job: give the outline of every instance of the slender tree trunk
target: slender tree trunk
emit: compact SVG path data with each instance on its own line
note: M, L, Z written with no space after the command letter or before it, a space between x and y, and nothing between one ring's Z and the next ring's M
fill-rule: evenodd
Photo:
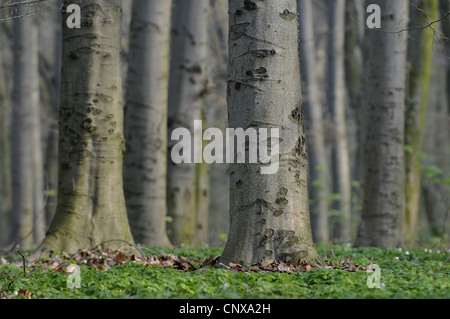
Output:
M12 126L12 150L11 154L12 178L12 199L11 222L11 241L20 245L25 249L30 248L34 243L33 233L34 221L34 187L33 168L34 170L32 137L33 131L33 108L32 104L36 102L33 98L32 94L33 86L33 67L37 67L33 62L33 55L37 55L35 40L36 40L32 18L27 17L14 20L14 55L15 59L14 80ZM24 9L18 8L18 14Z
M128 246L124 241L133 244L133 239L130 231L126 212L122 181L122 159L125 146L123 131L123 112L120 50L121 22L121 0L86 0L81 3L77 1L70 1L65 4L75 3L81 5L82 25L80 29L69 29L65 24L68 14L63 15L63 49L59 146L59 181L57 210L40 250L41 254L51 251L65 251L69 252L101 246L114 249Z
M446 76L447 92L447 102L448 114L450 117L450 57L450 42L449 40L445 40L446 49L447 63L447 72ZM440 7L441 15L443 15L449 12L450 12L450 0L440 0ZM448 18L442 22L442 26L443 32L447 38L450 36L450 19Z
M355 120L356 131L355 138L356 142L355 157L354 161L355 165L351 173L354 181L362 181L362 126L364 121L362 103L363 105L363 55L362 51L363 37L361 34L362 27L357 24L364 22L364 16L360 17L361 6L363 8L363 1L357 0L346 0L345 29L345 55L344 59L345 65L345 77L347 90L349 97L349 105L353 113Z
M250 1L230 0L229 15L229 71L228 94L229 124L231 128L273 129L278 129L280 136L271 135L268 148L273 155L279 145L279 167L275 174L261 174L265 165L259 163L231 164L230 182L230 227L227 244L220 259L223 264L234 263L251 264L266 259L274 259L278 261L316 265L322 263L313 244L310 222L308 199L308 159L305 136L304 114L302 100L299 62L297 4L296 0L280 1Z
M351 239L351 186L347 135L346 131L345 108L345 83L344 60L345 28L345 0L329 0L330 18L330 27L332 28L329 39L329 53L328 58L329 64L328 81L328 103L335 130L335 138L332 153L332 159L333 193L340 196L334 200L332 206L335 215L331 219L332 228L331 237L336 240L343 241L347 241Z
M25 49L32 52L30 64L29 76L31 83L31 91L29 92L31 99L31 104L27 106L29 110L31 118L31 126L30 139L32 162L32 176L30 177L33 187L33 226L34 242L39 245L45 237L45 226L46 228L44 194L43 149L41 129L41 112L39 87L40 79L39 74L38 37L38 26L34 23L30 31L32 39L31 46Z
M50 92L48 99L49 109L49 118L53 119L50 124L46 138L45 167L45 185L47 193L45 211L46 225L50 225L56 209L57 203L58 173L58 127L52 123L57 121L59 116L61 79L62 47L62 31L61 22L62 16L60 10L55 15L53 23L55 24L53 51L54 52L53 63L51 70L52 78L47 84L47 86Z
M321 103L316 73L315 40L314 38L313 7L312 0L298 0L298 8L300 16L300 46L301 68L304 80L303 88L305 93L303 99L307 130L306 134L309 157L309 196L311 203L310 208L312 232L313 236L315 242L329 241L328 218L328 206L327 202L329 194L328 186L329 180L329 172L324 138L323 123L323 111Z
M4 84L5 78L2 72L0 74L0 182L0 245L2 246L9 243L9 214L11 202L11 186L10 157L9 121L10 115L9 100L6 88ZM3 29L0 24L0 43L6 43L6 38L3 33ZM3 67L4 56L2 50L0 50L0 66Z
M198 163L196 169L196 181L195 185L196 193L196 215L195 220L196 220L194 245L197 247L206 247L209 243L209 223L210 201L210 165L204 162L202 163ZM203 114L203 128L205 129L206 125L206 121ZM204 146L207 143L203 142Z
M408 46L409 78L409 94L406 111L405 128L405 143L408 147L405 156L406 179L404 229L404 235L412 239L418 236L419 232L419 204L421 185L421 154L423 149L430 80L433 52L434 30L430 28L422 30L415 30L411 35ZM424 25L437 19L439 5L438 0L416 0L412 3L421 10L414 9L414 13L411 17L411 26Z
M208 0L175 0L174 5L174 12L172 33L171 56L172 61L169 88L169 105L168 124L170 137L174 129L181 128L187 128L194 136L194 120L202 120L203 94L205 87L205 61L207 52L206 39L207 34L206 19ZM175 245L182 244L193 244L195 240L197 201L196 178L197 162L175 164L170 158L168 162L167 185L167 196L168 214L173 219L169 226L171 242ZM169 154L171 153L171 149L176 142L172 141L169 144Z
M405 85L407 42L407 34L386 33L371 29L368 33L371 45L369 65L369 81L366 138L364 150L364 196L362 218L354 246L400 247L403 242L402 224L404 209L405 176L403 143L404 139L405 89ZM395 31L407 27L409 6L407 0L377 0L373 2L381 7L383 30Z
M166 233L166 176L167 154L167 116L169 69L170 24L172 2L167 0L134 0L132 10L132 20L130 30L130 39L126 118L126 134L127 148L124 159L124 187L131 230L136 241L144 245L150 245L164 247L171 246Z

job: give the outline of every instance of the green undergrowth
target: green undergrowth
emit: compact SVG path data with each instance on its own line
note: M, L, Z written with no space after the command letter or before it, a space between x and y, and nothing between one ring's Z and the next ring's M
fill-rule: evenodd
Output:
M444 248L440 251L424 249L409 251L396 249L356 248L322 245L317 248L320 255L331 265L337 265L350 257L354 265L366 267L370 264L378 264L381 270L380 288L368 288L367 279L373 272L358 270L353 272L336 269L314 269L308 272L293 273L269 272L235 272L210 266L193 271L186 272L172 268L150 267L141 264L130 262L111 267L107 270L91 269L85 265L81 265L81 288L68 288L67 284L68 274L56 271L48 267L26 269L26 276L18 263L0 267L0 292L4 298L94 299L125 298L157 298L161 299L196 298L220 299L224 298L243 299L289 298L312 299L320 298L347 299L361 299L386 298L390 299L431 298L450 299L450 272L448 251ZM186 247L172 250L152 248L143 250L147 254L166 253L193 259L207 259L211 254L217 257L221 254L222 249L194 249ZM7 260L21 261L21 257L16 255L6 256Z

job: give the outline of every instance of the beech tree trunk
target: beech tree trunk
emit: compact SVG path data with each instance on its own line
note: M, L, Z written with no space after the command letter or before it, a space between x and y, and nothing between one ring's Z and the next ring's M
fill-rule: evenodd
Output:
M261 174L261 170L265 164L237 163L231 164L230 183L230 228L227 243L220 259L223 264L238 263L246 265L259 262L266 259L287 262L315 265L322 263L313 244L310 222L308 199L308 159L305 136L304 112L302 102L299 61L297 5L296 0L280 1L249 1L231 0L229 8L229 71L228 92L229 128L279 129L280 137L271 136L267 152L275 151L274 146L279 144L279 168L276 174Z
M10 118L9 95L7 91L4 74L1 71L0 76L0 182L0 245L2 246L9 243L9 215L11 203L11 190L10 153L9 124ZM0 43L8 43L3 32L3 28L0 24ZM4 50L0 49L0 67L3 67L5 58L4 54Z
M301 68L304 81L303 85L304 93L303 100L305 112L306 124L306 135L309 159L309 190L311 222L313 238L316 243L329 240L328 217L328 201L329 191L328 187L329 179L329 171L324 138L323 109L321 104L316 72L315 42L313 16L314 18L312 0L298 0L298 6L300 25L300 46Z
M169 138L175 128L185 128L189 130L193 139L194 131L194 120L202 120L203 95L205 88L205 62L207 51L206 40L207 36L206 17L208 6L208 0L174 0L174 12L172 33L171 56L172 61L169 86L169 112L168 116ZM169 226L169 237L174 246L183 243L188 245L195 243L196 217L198 205L197 200L197 190L196 177L199 163L187 163L175 164L170 157L168 161L167 184L167 195L168 215L173 218ZM169 141L169 157L173 146L178 141Z
M447 90L447 104L448 114L450 117L450 62L448 58L450 55L450 41L446 40L445 42L446 46L447 66L446 80ZM450 10L450 0L440 0L440 7L441 15L443 15L449 12ZM442 22L442 28L443 32L446 36L447 38L450 34L450 19L448 18Z
M30 249L35 242L34 237L34 224L35 218L34 211L34 171L33 148L34 118L35 114L33 105L36 101L33 91L35 87L33 81L37 78L32 74L37 72L36 66L37 51L36 34L32 18L26 17L13 20L14 36L14 55L15 59L12 121L12 149L11 153L12 183L11 236L11 242L19 245L24 249ZM23 8L18 8L17 15L21 14Z
M132 10L132 20L130 30L130 40L126 116L126 137L127 145L124 160L124 187L128 214L132 233L136 241L144 245L150 245L164 247L171 246L166 233L166 214L167 210L166 201L167 143L167 120L169 68L170 24L172 1L164 0L134 0Z
M66 5L73 3L81 6L82 25L80 29L69 29L66 24L67 12L63 16L63 51L60 118L59 129L59 175L58 202L56 212L45 239L40 248L40 253L64 251L72 253L80 249L88 249L96 247L116 249L134 244L127 218L122 179L122 159L125 146L123 131L123 111L120 49L121 29L121 0L87 0L82 2L69 0Z
M423 149L430 80L432 64L434 36L434 30L430 28L412 31L408 46L409 78L409 92L408 101L406 109L405 132L405 143L408 147L405 153L406 182L405 201L404 235L412 239L418 236L419 232L419 204L421 189L421 154ZM438 17L439 0L414 0L414 5L422 10L414 9L414 14L411 15L411 26L424 25L436 20Z
M357 236L354 246L399 247L403 245L403 230L402 226L405 202L404 130L407 39L407 33L395 33L381 32L377 30L367 30L371 45L369 63L369 80L366 137L364 151L364 196L362 217ZM408 20L409 4L407 0L377 0L372 3L381 6L382 30L397 31L408 26Z
M31 104L28 106L31 117L31 134L30 139L32 150L31 149L32 161L32 174L31 179L33 187L33 226L34 242L39 245L45 237L45 230L46 224L45 213L44 190L44 180L43 147L41 129L41 114L39 84L40 83L39 70L38 35L38 27L35 22L30 31L32 39L31 47L25 48L32 52L30 64L29 76L31 83L31 92L27 93L31 95Z
M332 174L333 178L332 187L332 193L340 196L332 201L333 216L330 220L332 228L331 235L332 239L345 242L351 240L351 192L350 169L346 128L345 105L345 74L344 70L345 34L345 0L329 0L330 20L330 27L332 29L329 35L328 72L328 103L334 126L335 132L335 137L332 150Z

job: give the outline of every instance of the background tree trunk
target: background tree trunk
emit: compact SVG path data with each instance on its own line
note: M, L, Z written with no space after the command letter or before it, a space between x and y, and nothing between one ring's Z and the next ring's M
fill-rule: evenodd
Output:
M34 242L39 245L45 237L46 218L45 220L44 185L43 145L42 141L41 126L40 88L39 63L38 38L38 26L34 22L30 31L32 38L31 48L27 49L32 51L29 74L31 85L31 92L27 93L31 95L31 104L28 106L31 118L31 134L30 139L32 162L32 174L31 179L33 186L33 224Z
M405 198L404 235L408 238L412 239L417 237L419 233L419 204L421 185L421 178L422 164L421 160L423 148L428 100L428 96L432 63L434 36L434 30L430 28L420 30L414 30L410 35L408 46L409 78L409 95L407 101L405 125L405 144L407 148L405 155L406 183ZM425 25L438 18L438 12L439 4L438 0L415 0L411 2L422 11L414 8L411 17L411 26Z
M174 0L174 7L171 52L172 61L169 86L169 112L168 116L169 138L174 129L186 128L194 135L194 120L202 120L202 108L204 104L203 96L206 83L205 75L207 47L206 42L207 33L206 22L206 15L208 8L208 0ZM169 238L174 245L183 244L193 244L195 240L197 202L196 177L197 163L184 163L177 165L169 158L168 162L167 183L167 195L168 215L173 219L169 226ZM173 146L177 141L169 141L169 157Z
M40 254L54 250L72 252L82 249L89 249L98 245L114 249L128 246L123 241L133 244L133 239L130 231L126 212L122 181L122 159L125 146L123 134L123 112L120 50L121 28L121 0L87 0L80 3L76 1L67 1L67 5L73 3L80 4L82 17L82 29L69 29L65 24L68 14L63 14L63 48L59 148L59 174L58 203L56 213L45 239L40 248Z
M332 228L331 235L332 239L345 242L351 240L351 222L350 218L351 210L351 186L347 135L346 131L345 108L345 81L344 62L345 28L345 0L329 0L330 17L330 27L332 29L329 35L328 74L328 103L335 130L335 138L332 150L332 173L333 179L332 193L339 198L333 198L332 207L335 215L330 219Z
M164 0L133 0L132 19L130 30L130 39L126 117L126 139L127 145L124 160L124 187L130 226L135 240L141 244L162 247L171 246L166 233L166 214L167 210L166 201L167 143L167 115L169 68L170 24L172 1Z
M10 136L9 131L10 111L9 102L10 100L6 83L6 79L4 72L0 72L0 182L0 247L9 244L9 215L11 203L11 174L10 157ZM5 53L3 49L0 49L0 67L4 70ZM2 24L0 25L0 43L7 43L6 35L5 37Z
M447 90L447 94L448 106L447 104L448 111L448 115L450 118L450 42L449 40L445 40L446 51L447 61L447 71L446 78ZM450 10L450 0L440 0L440 7L441 15L443 15L449 12ZM448 18L442 22L442 28L443 32L447 38L450 36L450 19Z
M34 33L33 19L29 17L15 19L13 22L14 30L14 54L15 60L12 123L12 149L11 153L12 181L11 239L13 243L20 244L23 249L30 249L34 243L34 185L33 136L34 130L33 126L34 106L31 105L37 101L33 98L33 80L37 79L32 74L38 71L32 69L38 66L33 62L37 56L36 31ZM18 8L17 14L19 15L23 12L24 8Z
M307 184L308 162L305 135L304 116L301 92L298 43L297 6L296 0L280 1L249 1L231 0L229 10L230 31L229 36L229 71L228 94L229 122L230 128L280 129L280 138L270 143L269 151L276 142L280 147L279 171L274 175L261 175L262 164L231 164L230 183L230 227L228 240L220 260L223 264L234 263L251 264L266 259L295 263L300 262L313 265L322 263L313 245L310 223Z
M405 176L403 143L404 139L405 85L407 42L407 34L386 33L375 30L368 31L371 44L369 66L369 78L366 138L364 150L364 196L362 218L354 246L400 247L403 242L402 224L404 209ZM372 3L380 5L382 14L382 30L397 31L408 26L408 14L409 6L407 0L390 1L386 0L377 0Z
M304 94L303 99L306 122L306 137L308 149L309 161L309 189L311 223L313 238L316 243L329 240L328 217L328 206L327 202L329 195L328 182L329 184L329 164L327 161L327 155L324 138L323 110L321 104L316 72L315 41L314 35L313 10L313 5L311 0L297 0L300 19L300 46L301 68L304 81L302 86Z

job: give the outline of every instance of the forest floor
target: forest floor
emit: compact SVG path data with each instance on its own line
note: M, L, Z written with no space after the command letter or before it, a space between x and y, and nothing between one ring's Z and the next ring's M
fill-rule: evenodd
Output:
M237 264L228 269L218 268L216 260L223 250L212 248L204 249L182 248L170 249L144 248L141 255L132 255L115 251L86 250L70 256L64 253L52 259L27 260L32 252L23 252L24 258L18 253L0 257L0 299L205 299L325 299L450 299L450 280L449 249L445 247L413 250L399 249L353 248L346 246L318 245L318 251L326 265L320 268L307 265L290 265L268 261L249 267L243 267ZM374 265L379 265L378 271L367 270Z

